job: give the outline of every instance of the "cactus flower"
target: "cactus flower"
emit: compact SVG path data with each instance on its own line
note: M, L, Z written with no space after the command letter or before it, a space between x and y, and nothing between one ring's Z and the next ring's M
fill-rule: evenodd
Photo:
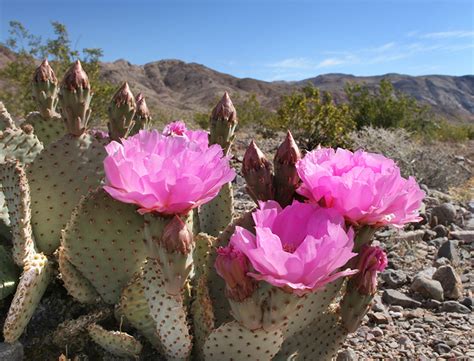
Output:
M242 301L252 295L256 288L256 281L247 275L249 268L249 262L247 258L243 253L236 249L231 245L224 247L217 248L217 256L215 264L216 272L226 281L226 296L235 301Z
M351 282L356 287L360 294L367 295L372 295L376 292L377 286L377 277L378 273L384 270L388 264L387 257L384 251L379 247L364 245L359 254L357 265L358 273L352 277Z
M141 215L148 212L156 212L163 215L180 214L185 214L192 209L212 200L218 193L222 185L232 180L235 176L235 171L230 167L228 158L223 155L222 148L218 145L208 146L207 137L203 137L202 132L193 132L189 131L188 136L167 136L160 134L157 130L149 131L142 130L136 135L122 140L122 144L113 141L105 147L108 155L104 161L106 180L104 188L113 198L126 203L138 204Z
M357 225L368 225L375 226L392 225L400 227L409 222L416 222L420 220L419 211L424 194L412 176L406 179L401 176L399 169L393 160L386 158L382 155L360 151L353 152L342 149L319 148L307 154L302 160L297 163L298 174L303 181L297 192L310 200L323 206L333 208L342 214L350 222Z
M283 210L276 201L268 201L259 203L260 208L253 213L253 217L255 224L255 234L241 227L237 227L229 243L247 256L254 270L247 275L259 280L264 280L271 284L296 294L301 295L322 288L328 283L338 278L353 274L358 271L348 269L341 271L337 270L356 254L352 252L354 234L352 229L346 231L343 217L334 210L322 208L315 205L295 201Z
M173 135L184 136L187 131L187 128L184 122L178 120L173 122L166 125L163 131L163 134L167 136Z

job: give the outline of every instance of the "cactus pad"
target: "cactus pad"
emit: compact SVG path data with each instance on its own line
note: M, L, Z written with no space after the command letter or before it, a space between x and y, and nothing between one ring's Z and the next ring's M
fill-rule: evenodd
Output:
M341 326L338 314L330 310L330 312L321 314L310 324L304 329L298 332L290 338L285 341L280 351L274 360L277 361L295 360L302 361L300 360L311 361L315 360L322 361L331 361L342 345L348 332Z
M46 119L38 112L32 112L27 115L24 124L28 124L32 125L34 129L34 133L38 139L42 142L45 149L50 144L61 138L66 132L66 130L64 122L59 114L54 114L51 118Z
M117 356L126 357L136 357L140 354L143 347L141 343L132 336L126 333L118 331L109 331L94 323L87 327L89 334L93 340L95 342L107 351Z
M35 247L32 235L31 224L30 196L28 183L23 169L18 162L8 162L0 167L0 180L5 197L5 201L8 208L11 223L13 250L13 258L18 265L23 265L25 258L30 254L35 252Z
M31 163L43 149L43 145L33 133L33 129L30 125L26 125L19 128L8 128L0 132L0 163L4 163L5 161L14 159L23 164Z
M204 359L204 355L202 353L205 343L209 335L213 331L215 323L214 320L214 315L212 307L212 303L209 297L209 291L207 287L207 280L205 276L202 276L197 283L196 288L196 293L195 298L192 304L191 309L193 316L193 333L195 342L195 352L199 359Z
M232 321L221 326L212 332L205 343L204 349L205 361L225 361L229 360L238 361L258 360L263 361L269 361L277 354L283 341L282 330L277 330L269 332L262 330L251 331L245 328L235 321Z
M217 196L209 202L201 206L199 210L199 218L200 230L203 232L213 236L218 236L232 220L233 214L233 198L232 183L225 183L223 186Z
M4 246L0 245L0 300L6 297L15 291L16 286L18 281L19 271L14 263L9 251Z
M27 171L27 177L29 181L31 191L32 225L38 250L50 255L58 248L62 230L65 226L74 208L82 196L92 189L98 186L103 175L103 167L102 163L105 156L104 144L105 140L98 135L92 135L85 133L78 137L67 135L45 149Z
M20 337L33 314L50 281L52 272L50 263L45 255L41 254L30 254L25 260L24 269L19 282L17 289L6 318L3 331L6 342L11 343L15 341Z
M135 276L123 290L118 307L121 313L129 323L148 339L149 342L156 348L161 348L157 332L156 323L150 315L150 310L144 294L144 288L141 281L140 276Z
M147 259L143 271L143 284L145 288L145 295L150 309L150 313L157 325L157 331L166 356L168 358L185 359L189 357L192 346L191 338L187 321L187 316L182 297L180 296L173 296L166 293L164 285L164 279L162 275L158 261L153 259Z
M64 250L61 246L58 251L58 261L61 278L68 293L77 300L82 303L91 304L96 302L101 298L90 282L70 263L65 254Z
M118 302L123 288L140 268L145 258L146 253L143 238L143 219L132 205L119 202L110 197L103 189L100 188L91 192L83 198L73 213L63 233L62 244L67 258L84 277L88 279L103 299L110 304L114 304Z
M9 231L10 222L7 205L6 204L5 200L5 196L3 192L3 187L1 183L0 184L0 236L4 236L6 238L10 238L10 229Z

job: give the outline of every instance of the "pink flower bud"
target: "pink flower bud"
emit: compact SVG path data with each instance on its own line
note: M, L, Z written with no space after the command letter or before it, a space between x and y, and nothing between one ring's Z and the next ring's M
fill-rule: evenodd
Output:
M33 82L38 83L42 82L46 82L48 81L57 84L57 79L53 70L49 64L48 60L44 59L38 68L35 70L33 78Z
M112 101L115 105L117 108L126 105L130 108L136 109L136 105L134 97L127 82L124 82L114 95L112 99Z
M77 90L79 88L90 89L89 79L87 75L83 69L79 60L77 60L69 69L65 74L62 83L62 87L63 87L71 91Z
M180 253L185 255L190 253L193 247L193 235L190 231L186 225L179 216L175 215L171 221L165 226L162 237L160 242L163 248L169 253Z
M228 246L226 247L220 247L217 251L218 255L216 259L215 265L217 273L226 281L226 293L227 297L235 301L241 302L252 295L256 288L256 282L250 277L246 275L249 270L249 264L248 260L244 254L236 249L232 246Z
M140 118L143 119L148 120L151 118L150 113L148 108L144 97L142 93L138 93L135 99L136 105L136 112L135 116Z
M237 114L234 106L227 92L225 92L223 96L219 102L213 110L211 115L211 119L215 121L226 121L230 123L237 123Z
M352 278L351 282L356 287L360 294L368 295L372 295L376 292L377 286L377 275L386 268L388 262L386 254L380 247L363 245L359 254L358 257L357 269L360 271Z
M254 141L252 141L246 151L243 160L242 172L247 184L247 190L254 201L264 201L272 199L274 196L272 180L273 182L273 177L270 163L262 152L257 146Z

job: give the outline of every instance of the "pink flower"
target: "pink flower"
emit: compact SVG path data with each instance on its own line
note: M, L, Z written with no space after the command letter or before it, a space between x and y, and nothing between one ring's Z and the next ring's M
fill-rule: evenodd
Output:
M311 200L324 206L333 208L342 214L346 219L354 224L380 226L391 224L397 227L402 227L406 223L420 221L419 212L424 195L413 177L406 179L400 176L400 171L394 161L381 155L359 151L353 152L342 149L319 148L309 153L297 164L298 173L303 182L297 192Z
M208 146L207 140L198 132L189 133L189 136L164 136L155 130L151 131L141 130L137 135L122 140L122 144L114 141L108 144L106 148L108 155L104 161L106 180L105 190L114 198L122 202L138 204L140 213L155 212L166 215L175 214L183 214L213 199L218 193L222 185L232 180L235 176L235 171L230 167L228 157L224 157L222 149L219 145Z
M186 126L184 122L179 120L170 123L166 125L163 131L163 135L170 136L170 135L174 135L183 136L187 130Z
M283 210L276 201L268 201L259 203L260 208L253 213L253 217L255 224L255 235L242 227L236 227L229 244L247 256L255 272L249 272L248 275L258 280L264 280L277 287L288 289L299 295L321 288L326 284L338 278L353 274L358 271L348 269L343 271L336 271L357 254L352 253L354 233L351 229L346 233L343 217L333 210L295 201Z
M379 247L363 245L359 254L357 267L359 271L351 280L356 286L356 287L361 294L370 295L375 294L377 287L377 274L385 269L388 263L386 253Z
M194 130L188 130L184 122L179 120L173 122L166 125L163 131L163 135L168 136L181 136L185 137L189 140L200 144L204 148L208 148L208 132L201 130L192 131Z
M249 262L247 258L243 253L236 249L231 245L224 247L217 248L217 257L215 263L216 272L226 281L226 293L227 297L240 302L252 295L256 287L256 281L247 275L249 268Z

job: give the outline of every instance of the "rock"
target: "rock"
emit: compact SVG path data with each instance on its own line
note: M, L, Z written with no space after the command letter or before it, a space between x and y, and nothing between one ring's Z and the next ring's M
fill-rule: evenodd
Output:
M19 361L23 360L24 354L24 352L22 344L17 341L18 342L12 343L14 344L4 343L0 343L0 360L5 361Z
M440 224L439 224L432 229L436 234L437 237L445 237L448 235L448 231L446 227L444 225Z
M401 232L395 236L395 241L400 241L417 242L421 241L423 239L425 232L424 230L414 230L416 231Z
M424 304L425 307L429 309L438 309L441 305L442 303L439 301L432 299L428 299Z
M433 239L437 236L436 232L433 231L429 229L426 229L424 234L423 237L423 241L428 242Z
M376 337L382 337L384 334L382 329L378 327L374 327L370 332Z
M468 314L472 311L467 307L456 301L447 301L443 302L441 307L441 311L446 312L452 312Z
M437 258L445 257L445 258L449 259L452 265L457 266L459 265L460 260L456 244L453 240L449 240L445 242L444 242L439 249L437 254Z
M447 345L443 343L437 343L433 348L434 351L441 355L445 354L451 351L451 348Z
M376 313L369 312L368 315L370 321L375 323L376 324L389 324L391 320L391 318L390 316L385 314L386 313L378 312L374 312Z
M471 310L473 307L474 301L473 297L465 297L461 302L464 306L469 307Z
M438 206L437 206L432 209L432 217L436 217L437 219L437 224L448 225L454 222L456 218L456 210L453 204L449 203L444 203Z
M444 300L443 289L440 282L423 276L415 277L415 278L411 285L411 290L418 293L427 298L436 299L434 300L442 301Z
M424 269L423 270L418 272L415 276L416 277L414 278L424 276L422 277L432 278L437 269L438 268L433 267L429 267Z
M439 248L444 242L448 240L447 237L437 237L439 238L435 238L429 241L428 242L429 245L434 246L437 248Z
M470 243L474 242L474 230L456 230L458 231L453 231L449 234L455 239L462 240L466 243Z
M452 299L456 300L462 297L463 291L463 287L462 282L460 277L452 266L448 265L439 267L435 273L432 278L440 282L443 288L444 292L444 297L447 299Z
M357 361L358 359L357 355L353 349L349 348L338 353L336 360L337 361Z
M407 282L407 277L406 273L402 270L398 270L388 269L381 273L380 275L382 279L387 285L388 286L392 288L397 288L401 286Z
M446 258L445 257L441 257L441 258L436 259L433 264L434 266L438 268L442 266L449 265L450 265L450 261Z
M385 303L392 305L399 305L403 307L405 307L414 308L422 306L420 302L415 300L396 290L390 289L386 289L383 294L382 298Z

